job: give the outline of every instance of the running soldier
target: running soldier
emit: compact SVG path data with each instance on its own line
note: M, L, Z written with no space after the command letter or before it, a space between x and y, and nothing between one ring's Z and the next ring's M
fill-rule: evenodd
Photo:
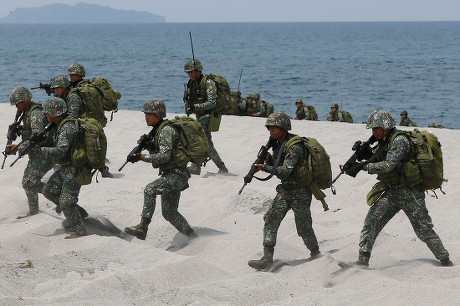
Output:
M379 233L390 220L401 210L406 214L418 238L424 242L443 266L452 266L453 264L449 259L449 254L443 245L441 240L433 229L432 221L425 204L425 189L422 183L412 188L405 184L406 179L402 171L404 163L410 162L413 151L410 141L406 136L401 134L395 135L398 131L395 127L395 121L389 112L377 108L368 118L366 128L372 129L372 133L379 143L373 154L377 154L377 162L368 164L356 162L344 173L355 177L360 170L364 170L371 174L377 174L378 183L372 190L380 191L369 200L371 206L365 219L363 228L361 232L357 265L368 266L372 249Z
M15 105L18 113L24 114L23 123L21 130L22 141L19 145L13 144L9 145L12 153L14 154L29 145L29 138L32 134L41 132L47 124L47 120L42 110L42 106L31 101L32 95L28 89L24 87L17 87L11 91L9 98L12 105ZM48 171L52 169L54 164L52 160L40 154L40 148L37 147L28 152L29 160L23 175L22 184L28 200L29 212L25 215L17 217L19 219L25 217L34 215L39 212L39 198L38 194L42 192L44 184L41 180Z
M190 79L187 85L188 95L190 100L190 104L187 110L187 113L192 112L196 114L197 119L200 123L205 131L208 138L209 152L209 156L219 169L218 173L228 173L228 170L223 162L214 146L211 133L209 130L209 124L212 111L216 106L217 92L217 88L215 82L207 77L204 85L204 76L202 73L203 68L201 62L197 59L194 60L188 60L184 65L184 70L188 75ZM201 166L193 163L189 168L191 174L198 175L201 173Z
M186 166L180 167L175 161L175 154L186 154L181 151L176 149L181 140L175 128L165 123L166 111L165 105L161 100L155 99L145 101L142 111L144 112L147 125L153 127L155 138L148 142L147 147L150 155L140 154L135 154L128 156L128 161L135 162L141 160L148 163L151 163L154 168L159 168L161 177L146 186L144 190L144 202L141 220L138 225L125 228L125 232L138 238L145 241L149 225L156 206L156 196L161 195L162 216L168 221L181 233L190 238L194 238L198 236L188 223L186 219L178 212L179 201L181 192L189 187L188 181L191 176Z
M314 258L320 254L318 242L313 229L310 208L312 198L312 194L308 187L301 187L295 180L295 172L299 170L305 158L304 148L300 143L294 144L287 149L284 148L285 143L295 135L288 132L291 128L291 123L289 117L284 113L279 111L270 115L267 119L265 124L270 133L270 137L276 141L273 147L273 157L270 156L268 161L264 164L256 165L259 169L269 173L273 173L281 180L281 184L276 187L277 195L273 200L269 209L264 216L263 242L264 254L260 260L249 260L248 265L257 270L269 268L272 264L278 229L287 212L292 209L294 213L296 226L298 235L302 238L305 244L310 251L310 256ZM275 164L279 161L279 165Z

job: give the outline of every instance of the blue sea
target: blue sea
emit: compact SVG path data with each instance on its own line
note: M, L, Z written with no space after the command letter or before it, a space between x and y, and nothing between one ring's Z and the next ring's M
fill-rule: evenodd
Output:
M122 93L119 109L140 110L146 99L159 98L166 102L168 112L183 112L183 84L189 79L183 69L184 62L192 56L189 32L192 33L195 57L201 60L205 73L222 74L233 89L237 89L241 71L242 75L239 88L244 96L255 91L260 92L261 98L274 105L276 110L281 110L293 116L295 112L294 102L298 97L315 107L321 120L325 119L332 103L338 103L341 109L349 111L356 122L361 123L377 107L391 111L398 123L400 109L407 109L410 118L423 128L431 122L460 130L460 22L362 22L357 23L208 23L178 24L47 25L43 24L21 25L0 24L0 101L7 104L9 92L16 86L34 87L47 82L54 76L67 73L67 67L74 62L83 63L87 72L86 79L102 75L109 80L115 89ZM48 97L43 90L33 90L34 102L44 102Z

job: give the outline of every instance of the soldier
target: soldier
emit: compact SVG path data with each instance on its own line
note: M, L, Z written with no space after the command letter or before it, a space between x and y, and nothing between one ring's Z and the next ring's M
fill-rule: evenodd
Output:
M327 117L327 121L333 121L344 122L353 123L353 120L351 116L348 112L344 111L339 111L339 107L337 103L333 103L331 106L331 109Z
M428 124L428 127L431 128L438 128L442 129L446 127L445 126L438 124L436 124L432 122Z
M71 88L69 81L65 75L55 76L51 81L50 88L55 90L55 96L60 98L64 100L66 104L68 117L69 116L73 118L78 118L82 115L83 111L82 101L78 94L74 92L70 92Z
M405 184L406 180L402 171L404 164L409 162L413 153L409 139L404 134L398 134L393 116L386 111L378 109L368 116L367 128L372 129L372 133L379 143L378 148L374 152L377 156L377 162L368 164L355 162L346 173L354 178L360 170L364 170L371 174L376 174L379 181L373 190L380 191L369 200L371 207L365 219L360 238L359 258L355 264L368 267L372 249L378 235L386 224L401 210L406 214L418 238L424 242L443 266L453 266L448 253L435 231L425 203L425 189L423 185L419 184L412 188Z
M144 202L141 221L138 225L125 228L125 232L138 238L138 239L145 240L148 228L156 206L156 196L161 194L162 215L168 221L181 233L190 238L198 237L186 220L178 211L180 193L188 187L188 181L191 176L186 166L180 167L175 161L174 154L177 146L180 141L180 137L174 127L164 123L166 115L166 106L161 100L155 99L145 101L142 111L144 112L147 125L156 130L161 127L160 131L155 131L155 138L147 144L150 155L140 154L134 154L127 157L130 162L135 162L141 160L152 164L153 167L160 169L161 178L157 179L145 187L144 192Z
M294 179L295 174L303 164L305 160L305 155L303 146L299 143L291 145L288 150L284 150L284 144L295 135L288 133L291 128L291 123L289 117L284 113L279 111L270 115L267 119L265 124L270 133L270 137L276 141L273 147L273 158L270 156L269 160L264 164L256 165L259 169L269 173L273 173L281 180L281 184L276 187L277 195L273 200L269 209L264 216L263 244L264 248L264 254L260 260L249 260L248 265L255 269L267 269L272 265L273 261L274 248L276 244L277 232L279 227L287 212L291 209L293 210L298 234L303 240L310 252L311 257L317 257L320 253L318 243L312 225L310 206L312 198L312 194L308 187L301 187ZM278 161L281 161L277 167Z
M264 100L260 100L260 93L256 92L255 91L252 95L253 99L254 99L255 105L252 116L255 117L266 117L266 104Z
M208 128L212 110L216 107L217 89L215 82L208 77L204 85L202 72L203 68L202 65L198 59L194 60L188 60L184 65L184 70L188 75L190 79L187 85L189 95L191 99L195 99L195 101L190 101L191 103L190 107L187 111L195 112L198 121L199 121L206 133L208 139L209 151L209 156L219 169L218 173L228 173L228 170L213 145L211 133ZM189 169L192 174L197 175L201 174L201 166L197 164L192 163Z
M75 64L71 64L68 68L68 72L70 79L69 89L78 87L80 82L84 81L83 77L84 78L86 73L85 69L83 65L78 63L73 63ZM101 173L102 177L107 178L113 178L113 174L109 172L109 167L105 165L103 169L102 167Z
M296 110L296 114L294 118L296 120L312 120L316 121L317 119L315 115L317 114L312 114L312 113L307 105L303 105L303 101L301 98L297 98L299 99L296 99L295 104L297 108Z
M239 116L243 116L246 115L247 108L247 104L245 99L241 97L241 93L238 89L237 91L232 91L232 101L233 99L236 103L238 108L238 114Z
M402 126L417 127L416 123L412 121L408 118L408 114L406 110L401 110L400 114L401 120L399 125Z
M247 103L246 108L246 115L248 116L252 116L253 113L255 108L255 105L253 93L249 94L248 94L246 98Z
M43 195L57 205L56 210L58 213L62 211L66 219L63 223L64 228L71 228L75 233L65 237L66 239L79 237L87 235L86 228L83 219L87 217L88 213L81 207L77 204L81 185L76 183L77 178L81 172L81 168L74 166L72 162L72 155L79 143L79 132L74 120L65 120L68 119L75 119L67 115L67 107L65 101L57 97L49 99L45 103L43 109L48 121L57 125L57 130L52 139L53 147L42 147L41 151L44 157L51 158L60 165L43 188Z
M11 91L9 98L12 105L15 105L19 113L24 114L23 121L23 125L21 131L22 140L19 145L13 144L9 145L13 154L29 145L29 137L34 133L40 133L48 123L42 110L42 106L31 101L32 95L28 89L24 87L17 87ZM37 214L39 211L39 198L38 193L42 192L44 184L41 180L48 171L51 170L54 164L52 160L40 154L40 149L36 148L29 151L29 160L25 169L22 181L22 185L25 191L28 200L29 212L25 215L17 217L18 219Z

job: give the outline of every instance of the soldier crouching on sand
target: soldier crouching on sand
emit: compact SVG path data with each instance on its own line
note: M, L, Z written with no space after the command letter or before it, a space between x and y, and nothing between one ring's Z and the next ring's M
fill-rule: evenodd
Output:
M395 126L394 118L386 111L378 109L368 116L367 128L372 129L372 133L379 143L376 151L377 163L356 163L344 172L354 178L360 170L364 170L371 174L377 174L378 183L374 188L380 192L367 202L371 206L365 219L360 238L359 258L355 264L368 267L372 249L378 235L387 223L401 210L406 214L418 238L424 242L443 266L454 266L449 259L449 253L444 247L441 240L433 229L432 221L425 204L425 188L421 183L411 188L404 183L409 180L403 174L403 164L410 162L413 149L409 140L405 135L399 134Z
M270 133L270 137L276 141L273 147L273 158L270 157L266 164L255 165L265 172L272 173L276 166L274 173L281 181L281 184L276 187L277 195L273 200L269 209L264 216L263 242L264 250L264 254L260 260L249 260L248 265L257 270L269 268L272 264L278 229L287 212L291 209L293 210L298 234L303 240L310 252L311 257L315 257L320 254L318 242L313 229L310 208L312 198L312 194L307 186L302 187L295 181L295 173L301 165L305 155L304 149L300 143L294 144L285 149L285 143L295 135L288 133L291 128L291 123L288 115L280 111L269 115L265 124ZM279 165L276 167L277 162L279 157Z
M153 99L145 102L142 111L144 112L147 125L152 127L154 131L154 138L146 144L150 155L139 154L135 154L128 156L128 161L133 162L141 160L151 164L155 168L159 168L161 177L146 186L144 190L144 202L141 221L138 225L125 228L125 232L138 238L138 239L145 240L148 228L156 206L156 196L161 194L162 215L168 221L181 233L188 237L193 238L198 236L188 223L186 219L178 212L180 193L188 187L188 181L191 175L185 164L182 168L175 162L174 153L181 154L175 150L180 140L178 133L172 126L165 124L166 110L165 104L161 100Z

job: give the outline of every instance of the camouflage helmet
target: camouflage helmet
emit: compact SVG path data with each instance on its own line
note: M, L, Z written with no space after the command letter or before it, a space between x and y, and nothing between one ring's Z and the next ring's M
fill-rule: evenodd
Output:
M79 75L83 77L85 77L85 69L83 65L76 63L72 64L68 67L68 74L71 75Z
M166 116L166 107L164 103L164 102L159 99L150 99L145 102L143 106L142 111L145 113L151 113L161 118L165 118Z
M201 62L197 59L191 60L193 59L189 59L184 65L184 72L188 72L187 73L195 70L200 71L204 70L203 69Z
M64 75L60 75L55 77L51 80L50 87L51 89L58 88L68 88L70 85L68 78Z
M234 96L240 97L241 96L241 92L238 90L234 91L233 92L232 90L231 95Z
M400 115L406 115L407 116L408 115L407 111L403 109L402 111L401 109Z
M303 104L303 100L301 98L297 98L299 99L296 99L295 104L299 103Z
M332 105L331 103L331 108L337 108L338 111L339 107L337 103L333 103Z
M272 126L281 128L285 130L291 130L291 123L290 118L288 115L281 111L277 111L277 112L270 114L267 119L266 122L265 126L268 128Z
M57 117L62 115L66 113L67 111L67 107L65 101L62 99L57 97L53 97L45 102L43 106L43 113L50 115L52 117Z
M260 99L260 93L258 92L254 92L253 94L253 98L256 99Z
M21 86L22 87L17 87L12 90L9 96L9 97L11 104L12 105L16 105L19 103L23 102L27 102L31 101L32 97L32 95L30 91L26 88Z
M395 126L395 122L393 116L388 112L384 110L380 109L376 109L373 113L368 116L368 118L366 128L370 129L373 128L381 127L385 130L389 130L394 128Z

